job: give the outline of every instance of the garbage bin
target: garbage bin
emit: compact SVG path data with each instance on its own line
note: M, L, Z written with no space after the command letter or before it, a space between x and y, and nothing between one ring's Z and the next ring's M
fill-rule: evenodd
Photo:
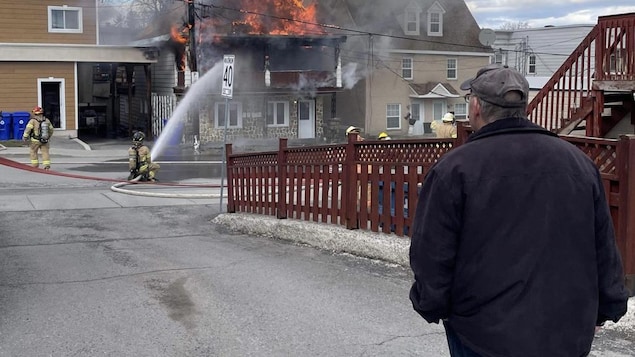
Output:
M393 218L395 215L396 183L391 181L390 186L390 214ZM378 202L378 211L380 215L383 213L383 203L384 185L384 181L379 181ZM406 219L409 215L408 208L408 183L404 183L403 189L404 191L404 201L402 205L403 209L403 214ZM408 234L409 227L405 225L404 230L404 234ZM391 225L390 229L393 233L395 230L395 226Z
M9 140L12 138L11 134L12 134L11 130L12 122L12 114L9 112L2 112L0 118L0 140Z
M13 124L13 138L16 140L21 140L25 130L28 122L30 118L30 112L15 112L12 114L13 120L12 118Z

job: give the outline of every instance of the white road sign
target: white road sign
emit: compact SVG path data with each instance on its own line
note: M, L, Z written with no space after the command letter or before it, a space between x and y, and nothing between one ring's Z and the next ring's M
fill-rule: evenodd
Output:
M222 97L232 98L233 94L234 74L235 55L224 55L223 60L222 88Z

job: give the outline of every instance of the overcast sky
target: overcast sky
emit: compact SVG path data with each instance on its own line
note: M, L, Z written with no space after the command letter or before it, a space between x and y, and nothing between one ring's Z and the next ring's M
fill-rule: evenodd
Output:
M596 24L598 16L635 12L635 0L467 0L466 2L481 28L497 29L506 22L516 23L527 22L530 27L542 27L548 25Z

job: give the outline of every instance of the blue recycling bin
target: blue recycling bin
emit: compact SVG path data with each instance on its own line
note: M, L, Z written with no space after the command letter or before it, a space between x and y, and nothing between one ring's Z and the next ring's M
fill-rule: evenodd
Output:
M396 183L391 181L390 186L390 212L391 216L395 216L395 195ZM383 200L384 182L379 180L379 185L378 200L379 206L378 208L380 215L383 211ZM408 183L404 183L404 200L403 204L404 210L404 217L408 217Z
M0 117L0 141L2 140L7 141L5 140L10 140L12 137L12 113L8 112L2 112L2 113Z
M390 215L395 216L396 183L391 181L390 186ZM379 180L378 203L379 203L378 208L379 214L381 215L383 211L384 182ZM403 190L404 188L404 202L399 206L403 207L404 217L408 217L409 212L408 211L408 183L404 183ZM394 225L390 225L391 232L394 232L395 228ZM404 233L407 234L409 229L408 229L407 225L404 229Z
M17 140L21 140L27 125L30 118L30 112L15 112L12 114L13 120L12 118L13 124L13 138Z

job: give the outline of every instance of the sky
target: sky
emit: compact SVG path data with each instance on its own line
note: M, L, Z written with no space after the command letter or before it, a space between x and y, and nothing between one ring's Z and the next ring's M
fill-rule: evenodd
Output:
M465 0L477 22L481 28L499 29L504 23L527 23L531 28L542 27L549 25L557 26L579 24L596 24L599 16L635 12L635 0Z

